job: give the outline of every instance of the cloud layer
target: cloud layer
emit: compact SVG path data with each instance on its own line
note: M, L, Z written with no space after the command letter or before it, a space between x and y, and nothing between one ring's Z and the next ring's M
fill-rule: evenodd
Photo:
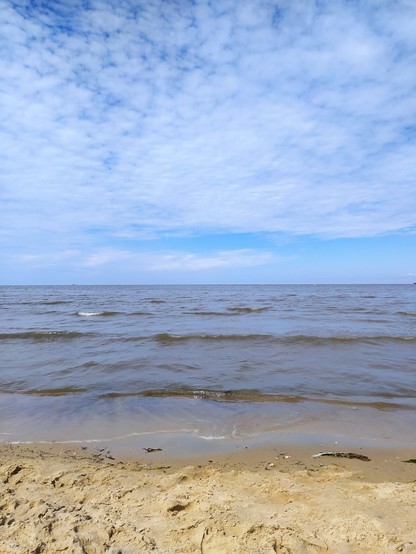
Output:
M175 236L199 236L220 233L252 233L338 237L368 237L384 233L413 232L416 224L416 116L416 4L410 1L332 1L186 0L170 1L104 0L41 3L7 0L0 9L0 80L2 99L0 134L1 242L23 253L32 243L47 242L50 250L79 250L83 244L91 256L122 241L146 241Z

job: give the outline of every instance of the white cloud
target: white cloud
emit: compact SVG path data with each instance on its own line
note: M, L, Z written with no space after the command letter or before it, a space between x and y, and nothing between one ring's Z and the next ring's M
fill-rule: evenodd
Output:
M48 253L22 254L14 256L16 262L26 264L36 268L50 268L58 266L63 262L71 262L72 266L79 269L93 270L99 268L109 267L114 269L117 265L118 269L127 268L136 274L138 269L142 272L167 271L197 271L212 270L224 268L244 268L261 266L282 261L279 257L269 252L247 249L216 251L204 255L181 251L147 252L139 252L109 248L105 248L86 253L81 251L57 251Z
M102 229L107 236L154 237L165 233L252 232L310 234L328 237L361 237L410 229L416 225L415 85L416 7L412 2L351 3L339 0L326 4L310 2L206 1L174 3L156 1L119 3L108 1L90 2L91 9L76 4L35 7L25 3L8 2L2 7L0 56L3 103L0 132L1 240L18 245L52 236L68 243L91 243L90 229Z
M102 266L112 266L116 265L129 267L135 273L139 268L141 272L168 271L200 271L224 268L240 268L255 267L279 261L278 257L268 252L260 252L248 249L213 252L207 255L203 255L180 251L172 251L159 253L119 251L112 249L106 249L88 254L83 260L81 256L78 262L79 267L90 268L96 268Z
M153 255L147 259L146 267L151 270L165 270L169 271L174 270L200 271L223 268L240 268L255 267L270 264L279 260L276 256L268 252L258 252L247 249L242 250L228 251L222 251L209 255L199 255L191 253L176 252L159 255Z

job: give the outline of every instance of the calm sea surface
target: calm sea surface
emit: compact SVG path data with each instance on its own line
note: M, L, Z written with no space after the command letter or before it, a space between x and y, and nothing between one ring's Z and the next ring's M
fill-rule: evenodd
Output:
M121 445L130 449L159 446L183 449L203 448L207 443L249 444L264 440L293 440L407 446L416 445L416 285L285 286L0 286L0 440L9 442L44 441L100 442L115 448Z

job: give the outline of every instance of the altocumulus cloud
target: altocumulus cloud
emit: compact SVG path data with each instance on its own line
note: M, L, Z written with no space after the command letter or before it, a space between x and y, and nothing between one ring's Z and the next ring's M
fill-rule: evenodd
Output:
M83 266L147 255L147 267L205 268L223 264L243 267L271 261L271 254L250 249L220 250L213 254L160 251L151 255L135 252L142 241L163 241L164 237L249 233L334 237L365 237L394 232L414 232L416 196L416 71L416 3L407 0L387 1L216 0L140 1L136 0L6 1L0 6L1 120L0 132L1 240L11 252L45 261L48 255L58 263L58 252L68 252L66 259Z

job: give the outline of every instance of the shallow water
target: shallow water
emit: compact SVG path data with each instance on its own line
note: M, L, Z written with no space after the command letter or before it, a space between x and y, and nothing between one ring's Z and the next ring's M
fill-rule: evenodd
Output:
M416 440L416 285L294 286L104 286L0 287L0 439L11 441L100 441L110 444L136 442L150 433L153 441L172 441L194 446L206 441L253 441L276 437L305 440L358 440L407 446Z

